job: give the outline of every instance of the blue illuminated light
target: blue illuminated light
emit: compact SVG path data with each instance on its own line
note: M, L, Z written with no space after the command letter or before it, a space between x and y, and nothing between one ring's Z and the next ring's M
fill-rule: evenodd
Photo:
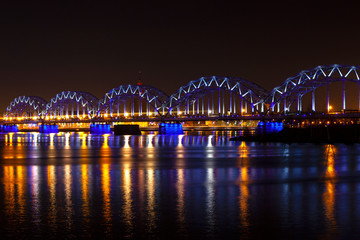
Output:
M185 133L183 131L182 124L180 123L160 123L159 126L159 133L162 134L181 134Z
M110 124L91 124L90 127L90 133L93 134L106 134L111 133L111 129Z
M6 132L4 133L11 132L18 132L18 128L17 125L1 125L1 132Z
M52 125L42 124L40 125L39 126L39 132L42 133L57 133L59 132L58 127L58 125Z
M257 129L259 133L275 133L280 131L283 130L283 122L266 122L260 121L258 124Z

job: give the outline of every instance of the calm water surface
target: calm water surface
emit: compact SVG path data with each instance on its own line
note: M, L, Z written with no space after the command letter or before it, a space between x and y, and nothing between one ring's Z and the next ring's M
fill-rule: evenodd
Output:
M273 236L279 239L360 239L360 145L347 145L341 144L329 145L235 142L229 141L231 132L197 132L183 135L163 135L147 134L140 136L91 135L84 133L65 133L53 134L25 133L0 135L0 233L3 238L21 239L32 238L67 239L111 238L156 239L268 239Z

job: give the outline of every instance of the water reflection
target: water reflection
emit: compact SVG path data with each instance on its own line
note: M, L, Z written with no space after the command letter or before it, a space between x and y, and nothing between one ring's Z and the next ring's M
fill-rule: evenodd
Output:
M147 198L146 196L147 202L147 228L149 232L154 232L156 229L156 208L155 189L155 174L153 169L147 169L146 172L146 182L145 187L146 185Z
M240 195L239 199L240 213L240 220L241 226L245 228L247 230L249 226L249 221L248 217L249 213L248 210L249 190L248 183L249 185L248 166L248 160L249 162L248 155L248 148L245 142L242 142L239 149L240 149L240 167Z
M126 230L130 236L133 229L133 208L132 203L133 205L132 194L132 183L131 168L130 168L129 164L125 164L122 174L123 178L123 192L124 202L122 210L124 217L124 221L126 225Z
M335 213L335 202L336 188L335 190L336 182L336 181L335 158L337 150L335 146L331 144L329 144L325 146L325 166L326 168L324 176L325 180L325 189L323 195L323 199L324 211L327 224L330 229L334 229L334 228L336 224Z
M103 201L103 213L104 221L106 228L106 233L108 233L110 232L111 222L111 206L110 187L110 175L109 164L102 164L101 167L102 181Z
M6 226L0 233L11 238L20 238L18 234L34 234L43 238L48 234L60 236L64 239L74 235L87 238L91 236L141 238L158 238L165 235L169 238L184 238L198 234L211 238L223 238L237 236L241 238L265 238L270 231L284 231L287 239L306 238L309 231L320 238L329 238L348 226L355 229L352 233L356 238L360 232L357 201L352 197L360 195L358 172L359 166L358 145L323 145L229 142L227 134L202 132L168 136L152 134L136 136L93 135L85 133L35 134L23 133L0 135L2 143L0 150L1 163L0 214Z
M72 177L71 166L70 164L66 164L64 167L64 182L65 202L65 210L66 226L66 230L71 231L73 219L72 218L72 210L73 205L72 200L72 191L73 193L72 186Z
M48 178L49 198L50 205L49 207L49 211L48 216L49 214L50 227L52 232L56 232L57 229L56 228L57 206L56 197L57 199L56 192L56 186L57 182L56 181L55 166L53 165L49 165L47 168L48 172L47 173Z

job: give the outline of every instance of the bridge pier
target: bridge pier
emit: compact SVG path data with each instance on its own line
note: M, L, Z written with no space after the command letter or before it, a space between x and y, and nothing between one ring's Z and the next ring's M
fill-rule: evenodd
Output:
M110 124L91 124L90 127L90 133L93 134L106 134L111 133L111 131Z
M0 125L0 131L5 133L14 132L18 132L18 126L16 125Z
M312 111L315 112L316 111L315 104L315 87L312 92Z
M42 124L40 125L39 126L39 132L42 133L57 133L59 132L58 127L58 125Z
M185 133L183 131L182 124L180 123L160 123L159 126L159 133L162 134L181 134Z

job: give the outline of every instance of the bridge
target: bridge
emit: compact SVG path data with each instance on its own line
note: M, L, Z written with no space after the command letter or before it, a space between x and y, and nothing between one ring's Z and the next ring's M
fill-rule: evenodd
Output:
M152 86L140 85L121 85L112 89L99 99L91 93L78 91L63 91L47 101L40 96L19 96L11 101L3 115L2 124L34 125L39 124L78 124L103 123L136 122L151 123L176 121L180 122L233 121L260 120L279 121L290 120L303 121L311 119L351 119L356 122L360 117L360 89L359 66L336 65L318 66L312 69L304 70L293 76L288 78L280 85L269 91L254 83L240 78L212 76L200 78L180 87L176 92L169 96L163 91Z

